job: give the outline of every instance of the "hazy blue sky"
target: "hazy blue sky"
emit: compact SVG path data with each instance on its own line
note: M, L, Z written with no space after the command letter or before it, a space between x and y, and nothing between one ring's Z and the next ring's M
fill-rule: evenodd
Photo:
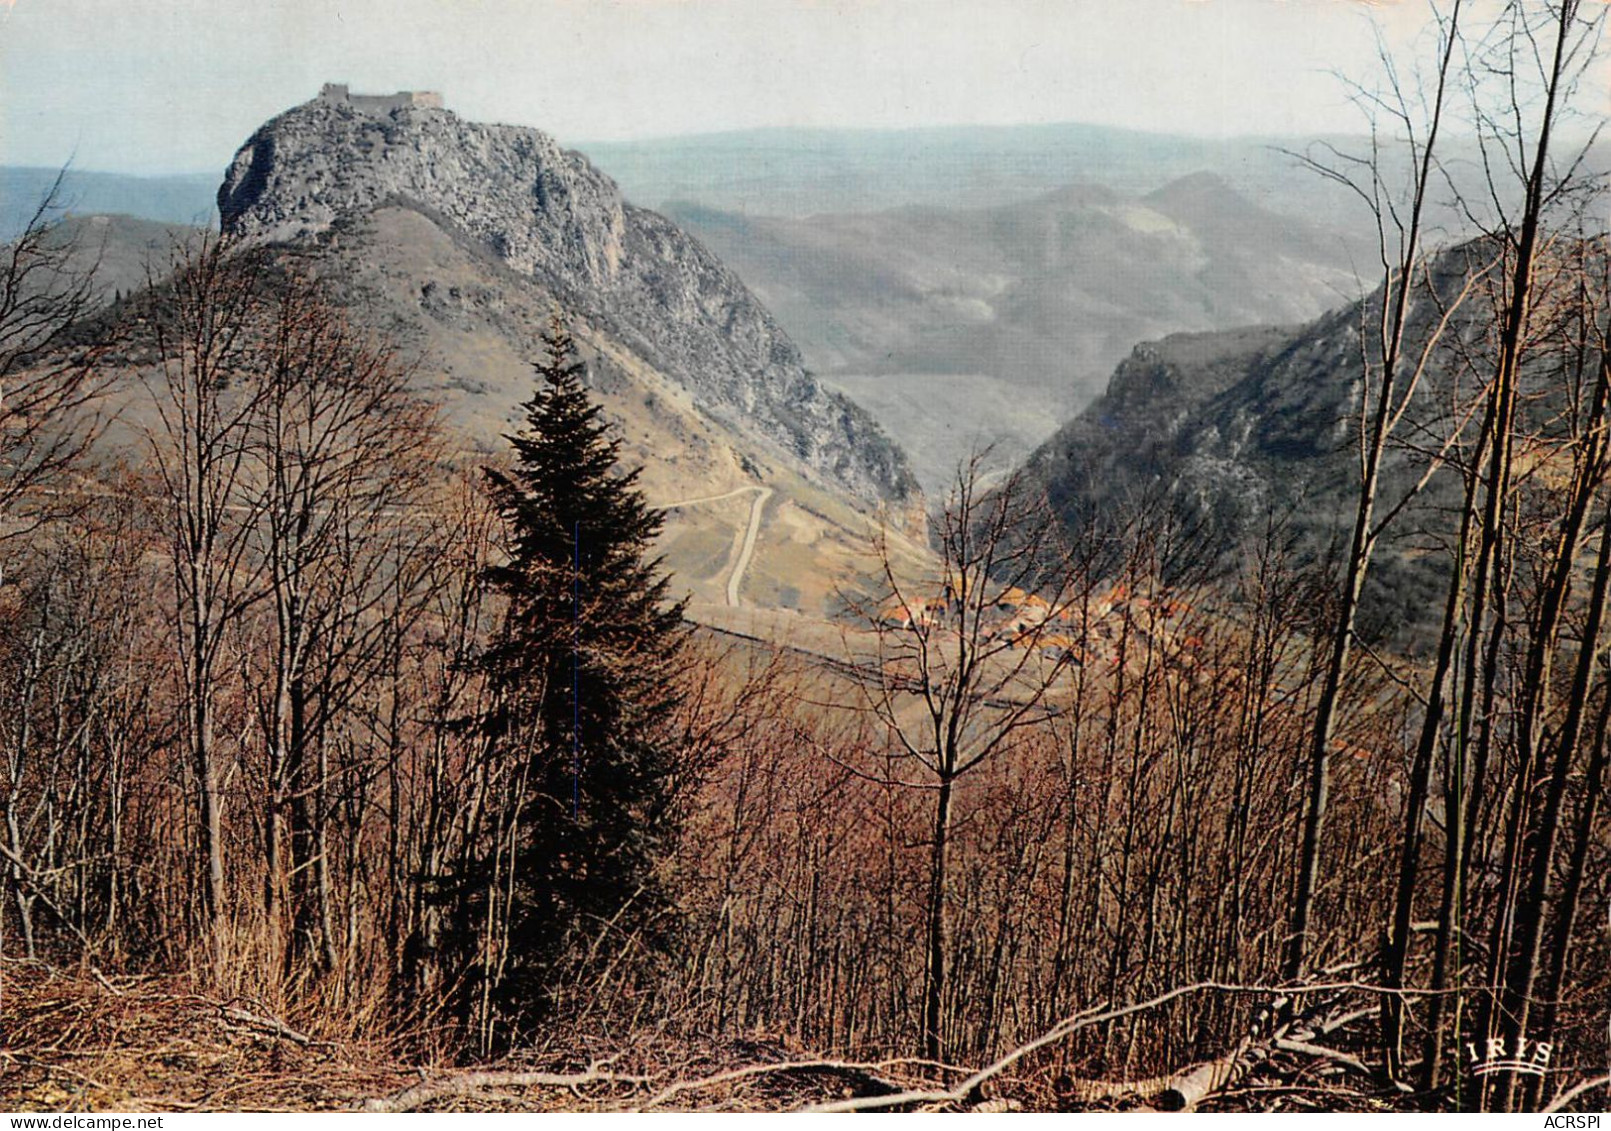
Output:
M324 80L348 81L356 91L436 88L465 117L537 125L569 142L773 126L857 126L1080 121L1201 134L1306 133L1355 129L1360 122L1330 70L1366 77L1374 71L1373 15L1396 44L1412 42L1427 13L1418 0L797 0L0 0L0 163L56 165L73 156L79 168L143 172L216 170L262 120L313 95Z

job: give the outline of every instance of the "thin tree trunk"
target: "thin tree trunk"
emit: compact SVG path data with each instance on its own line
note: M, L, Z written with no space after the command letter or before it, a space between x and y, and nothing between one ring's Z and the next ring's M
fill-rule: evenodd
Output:
M1317 707L1310 750L1310 778L1284 975L1291 981L1300 977L1307 957L1309 926L1315 891L1319 882L1321 842L1328 811L1330 786L1330 748L1334 735L1343 681L1346 677L1361 595L1369 571L1377 534L1372 527L1382 459L1394 416L1412 277L1419 261L1419 242L1425 196L1431 179L1448 75L1457 36L1461 2L1455 0L1448 20L1427 137L1419 157L1399 262L1385 273L1380 386L1369 436L1361 453L1361 479L1337 622ZM1367 357L1361 381L1362 407L1369 399L1369 361Z
M1596 720L1591 760L1585 774L1584 797L1575 830L1576 834L1555 918L1555 931L1550 949L1544 985L1539 999L1543 1004L1537 1040L1553 1043L1573 932L1579 907L1588 854L1594 838L1594 828L1602 799L1608 758L1607 730L1611 715L1611 693L1602 687L1602 704ZM1534 1093L1526 1098L1527 1108L1536 1106Z
M1392 930L1384 963L1383 984L1390 992L1384 996L1384 1044L1389 1072L1396 1077L1401 1067L1404 1003L1401 996L1391 992L1402 988L1409 951L1414 894L1418 871L1424 810L1430 791L1431 771L1445 715L1446 695L1457 644L1459 619L1464 597L1466 572L1466 548L1470 534L1472 510L1468 505L1462 509L1462 520L1436 658L1412 768L1397 882ZM1436 1044L1441 1021L1441 998L1434 994L1430 1022L1431 1041ZM1459 836L1459 814L1446 811L1446 831L1450 839ZM1442 971L1447 934L1440 934L1435 968ZM1430 1068L1436 1062L1435 1055L1424 1055L1422 1062Z
M933 840L930 864L927 934L927 975L926 979L922 1055L936 1061L944 1059L943 1007L946 984L946 964L949 945L948 922L945 909L953 783L951 776L942 774L934 811Z
M1611 574L1611 513L1603 522L1594 585L1567 712L1555 748L1554 768L1548 779L1543 812L1531 839L1523 843L1524 852L1530 851L1531 871L1514 917L1520 933L1513 965L1507 980L1506 1035L1511 1047L1525 1035L1543 952L1544 931L1553 861L1561 826L1560 816L1566 791L1569 768L1576 752L1596 667L1596 658ZM1575 541L1563 535L1562 558L1568 580ZM1532 769L1524 757L1520 788L1530 790ZM1530 729L1534 720L1524 718L1523 727ZM1550 647L1554 635L1539 646ZM1515 1085L1507 1088L1507 1104Z

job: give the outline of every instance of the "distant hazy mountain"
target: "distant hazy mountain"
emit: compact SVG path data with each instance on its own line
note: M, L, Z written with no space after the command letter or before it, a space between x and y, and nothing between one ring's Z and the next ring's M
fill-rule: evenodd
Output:
M196 226L216 225L215 195L219 178L214 174L195 174L151 177L139 177L120 174L67 170L57 202L57 213L118 213L148 220ZM53 184L60 170L28 167L0 166L0 242L9 241L24 228Z
M618 181L629 199L653 208L675 201L692 201L718 210L763 215L805 216L818 213L875 211L920 203L951 208L987 207L1040 195L1075 181L1097 181L1124 195L1140 195L1197 170L1216 172L1244 194L1277 211L1311 212L1319 196L1328 208L1351 209L1347 195L1320 183L1283 150L1302 149L1308 142L1286 139L1208 139L1068 123L1044 125L942 127L892 130L771 129L624 142L578 142L593 161Z
M879 210L913 204L974 208L1032 197L1079 179L1095 179L1124 193L1139 194L1199 169L1217 172L1244 193L1278 210L1311 207L1316 190L1342 208L1349 204L1343 194L1330 194L1278 150L1301 145L1266 139L1211 140L1075 124L961 127L894 130L772 129L621 142L581 142L574 146L620 185L626 199L651 209L679 199L726 211L781 215ZM216 224L214 205L217 177L209 173L148 176L69 170L64 205L81 213L123 213L147 219L190 224ZM12 237L55 178L56 169L0 165L0 240Z
M1293 153L1327 154L1329 145L1360 156L1372 151L1368 137L1297 138L1263 137L1212 139L1061 122L1057 124L940 127L881 130L779 128L629 141L571 143L620 185L626 200L655 209L671 201L691 201L722 211L789 216L881 210L919 203L945 207L986 207L1030 198L1083 179L1104 184L1124 195L1141 195L1195 171L1211 171L1261 207L1356 229L1370 220L1356 196L1304 169ZM73 209L84 212L115 212L180 223L212 223L212 174L137 177L113 173L74 172L69 175ZM55 169L0 167L0 236L8 235L55 175ZM1453 138L1446 143L1445 170L1480 200L1485 190L1481 159L1468 144ZM1611 146L1602 143L1586 166L1594 171L1611 168ZM1453 212L1437 216L1452 223Z
M1213 173L1194 173L1141 197L1086 183L981 210L914 206L873 213L786 218L737 215L694 205L673 205L667 210L743 277L801 345L809 366L865 404L909 453L926 490L943 487L958 458L975 440L997 444L1001 463L1018 460L1100 392L1107 375L1137 341L1174 331L1216 329L1255 323L1304 321L1357 295L1353 261L1361 252L1335 231L1254 205Z

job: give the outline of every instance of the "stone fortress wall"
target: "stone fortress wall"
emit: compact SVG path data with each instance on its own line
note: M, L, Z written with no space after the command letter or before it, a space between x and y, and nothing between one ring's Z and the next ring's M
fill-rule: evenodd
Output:
M349 105L360 112L376 114L382 114L405 108L420 108L443 109L443 96L437 91L403 91L388 95L355 95L351 93L347 84L325 83L321 89L319 97L321 101Z

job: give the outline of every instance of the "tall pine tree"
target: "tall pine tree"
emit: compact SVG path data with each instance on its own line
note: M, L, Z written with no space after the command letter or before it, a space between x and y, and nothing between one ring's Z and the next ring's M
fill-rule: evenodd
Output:
M524 406L525 428L511 439L517 460L511 472L487 470L489 489L506 525L507 562L488 570L488 581L508 598L507 619L483 658L494 706L483 722L489 753L525 784L513 806L507 878L493 881L501 891L504 942L482 960L483 1003L512 1020L541 1008L557 964L578 941L638 929L664 909L652 872L671 835L677 746L669 724L677 702L675 667L684 642L683 603L668 601L668 579L649 549L662 521L635 486L640 469L619 470L619 447L582 384L583 369L570 336L557 318L545 336L546 358L536 366L538 389Z

